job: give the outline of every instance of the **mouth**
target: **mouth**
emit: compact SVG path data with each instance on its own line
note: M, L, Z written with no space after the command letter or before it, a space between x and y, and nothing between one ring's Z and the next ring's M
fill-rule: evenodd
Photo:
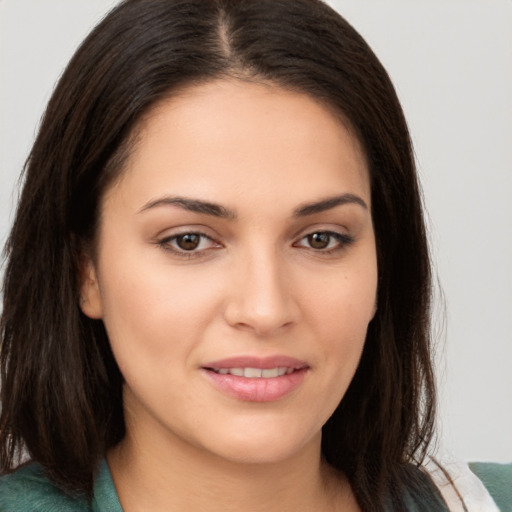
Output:
M214 362L204 365L201 369L215 388L224 394L242 401L251 402L270 402L282 399L301 386L310 368L308 364L303 361L283 356L265 358L237 357Z
M207 370L212 371L220 375L233 375L238 377L251 378L262 378L266 379L279 377L292 374L294 372L305 368L304 366L294 367L279 366L281 367L267 368L243 367L221 368L216 369L214 368L204 368Z

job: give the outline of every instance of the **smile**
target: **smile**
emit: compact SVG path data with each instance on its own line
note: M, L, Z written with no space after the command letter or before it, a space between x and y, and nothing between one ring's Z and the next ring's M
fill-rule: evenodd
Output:
M300 387L311 369L308 363L291 357L283 356L273 356L264 358L247 356L241 356L210 362L201 367L203 374L214 387L223 394L235 399L248 402L271 402L285 398Z
M236 368L229 368L211 369L216 373L222 375L228 375L228 374L240 377L251 378L273 378L291 374L291 373L301 368L281 367L269 368L257 368L249 367L243 368L240 367Z

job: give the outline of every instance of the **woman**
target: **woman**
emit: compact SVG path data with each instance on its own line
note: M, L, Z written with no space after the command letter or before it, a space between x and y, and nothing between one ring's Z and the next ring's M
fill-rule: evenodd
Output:
M288 510L448 510L441 495L421 466L433 433L435 397L429 344L430 268L418 186L406 123L388 75L361 37L336 13L318 1L213 1L125 0L90 34L70 63L50 101L26 169L24 188L8 245L2 325L2 408L0 423L2 471L13 472L25 450L32 462L0 480L0 505L6 510L43 510L56 504L63 510Z

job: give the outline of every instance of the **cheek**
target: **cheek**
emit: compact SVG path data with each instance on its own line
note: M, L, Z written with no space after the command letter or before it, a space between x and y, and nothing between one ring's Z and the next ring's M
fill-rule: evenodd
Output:
M377 277L376 266L369 265L359 270L343 272L338 276L327 280L314 288L310 289L307 308L310 314L315 320L319 328L325 330L328 339L337 338L344 340L354 339L359 340L364 339L367 327L375 312L377 285Z
M327 386L332 390L332 396L327 400L332 401L332 406L336 407L343 396L357 368L365 342L368 325L374 316L377 284L377 277L376 266L369 265L357 272L348 272L335 280L331 280L322 287L315 288L310 297L309 304L310 323L315 327L315 337L321 350L321 357L326 369L325 378L328 382Z
M375 300L375 287L370 279L364 286L359 280L352 282L348 277L338 280L337 286L325 286L323 290L317 289L310 295L308 324L311 328L315 342L316 356L314 368L315 388L308 402L315 405L310 407L307 414L312 415L316 428L320 429L334 412L343 398L357 369L365 343L367 329L372 316Z
M200 275L173 268L141 263L140 259L134 258L133 262L126 259L118 260L116 265L108 265L109 270L102 281L103 320L115 355L120 366L137 364L147 366L146 371L155 371L150 368L167 367L176 363L178 355L182 360L200 341L200 333L203 327L215 313L218 301L215 283L205 281Z

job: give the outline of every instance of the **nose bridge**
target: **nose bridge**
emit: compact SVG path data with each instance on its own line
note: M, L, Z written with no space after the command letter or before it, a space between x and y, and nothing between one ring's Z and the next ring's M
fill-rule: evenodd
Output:
M242 252L234 268L235 275L233 281L234 285L232 293L226 308L227 321L232 325L250 329L260 335L269 334L296 321L298 310L293 295L292 285L287 267L287 260L274 244L254 243Z

